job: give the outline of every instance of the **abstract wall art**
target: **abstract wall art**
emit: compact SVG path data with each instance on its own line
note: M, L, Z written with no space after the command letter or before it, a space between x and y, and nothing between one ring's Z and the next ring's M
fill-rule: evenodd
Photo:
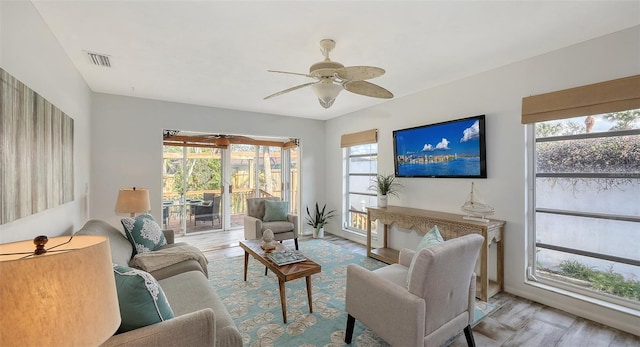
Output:
M74 200L74 120L3 69L0 69L0 225L70 202Z

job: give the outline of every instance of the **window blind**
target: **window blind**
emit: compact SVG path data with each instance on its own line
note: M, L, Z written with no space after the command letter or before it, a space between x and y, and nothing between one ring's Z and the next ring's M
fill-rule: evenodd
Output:
M578 87L522 98L522 116L521 123L526 124L545 121L575 117L622 111L640 108L640 75L639 75Z
M342 148L365 144L376 143L377 141L377 129L373 129L355 133L345 134L341 136L341 146Z

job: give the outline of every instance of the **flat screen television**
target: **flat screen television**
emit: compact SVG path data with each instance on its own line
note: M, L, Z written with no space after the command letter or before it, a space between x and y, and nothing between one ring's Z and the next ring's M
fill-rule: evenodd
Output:
M485 114L466 118L393 131L395 177L467 178L487 178L486 161Z

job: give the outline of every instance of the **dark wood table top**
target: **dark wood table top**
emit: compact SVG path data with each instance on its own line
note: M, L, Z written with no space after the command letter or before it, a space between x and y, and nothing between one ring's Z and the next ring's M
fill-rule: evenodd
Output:
M263 264L274 273L277 277L285 282L300 278L309 276L313 274L321 272L321 265L309 259L296 263L279 266L266 256L269 253L276 251L283 251L287 248L281 244L278 243L275 250L266 251L261 248L262 240L257 239L255 240L243 240L239 241L240 247L244 249L246 253L250 254L254 258Z

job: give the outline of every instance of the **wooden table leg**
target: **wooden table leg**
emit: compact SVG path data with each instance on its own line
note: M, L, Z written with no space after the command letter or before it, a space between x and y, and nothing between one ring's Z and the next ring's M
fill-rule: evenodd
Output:
M307 295L308 297L309 312L312 313L313 313L312 304L312 293L311 276L306 276Z
M487 302L488 300L488 286L489 282L488 273L488 258L489 244L486 239L483 242L482 248L480 256L481 256L481 264L480 287L480 300Z
M247 279L248 263L249 257L249 253L245 251L244 258L244 279L245 283Z
M279 287L281 304L284 324L285 323L287 323L286 308L286 303L285 290L284 281L280 279L279 280Z
M500 288L500 292L504 290L504 266L503 262L504 252L504 245L502 240L498 240L500 241L496 242L497 248L497 279L499 283Z
M370 214L368 211L367 226L367 235L366 242L367 256L370 257L371 257L372 244L372 231L371 226L372 222L370 219Z

